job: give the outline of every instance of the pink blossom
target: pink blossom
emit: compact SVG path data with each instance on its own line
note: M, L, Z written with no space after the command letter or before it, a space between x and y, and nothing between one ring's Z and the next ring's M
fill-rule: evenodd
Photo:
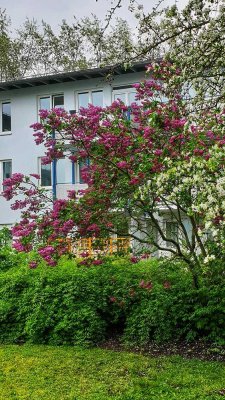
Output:
M138 263L139 260L138 257L134 256L133 255L130 259L131 262L134 263Z
M140 183L140 179L137 177L135 177L131 179L129 183L132 185L136 185Z
M127 168L128 165L126 161L121 161L117 163L117 165L120 169L121 167L122 169Z
M77 162L78 161L78 157L75 155L70 155L69 158L72 162Z
M99 232L99 230L100 230L98 225L97 224L93 224L89 226L88 225L87 231Z
M113 296L112 296L109 298L110 302L114 303L117 302L117 298Z
M20 173L15 173L13 174L12 174L11 178L7 178L3 181L3 185L6 186L11 186L16 185L22 182L24 178L24 175Z
M80 256L85 258L89 256L89 253L87 252L82 252L81 251Z
M171 283L169 281L165 281L163 282L163 286L166 290L167 289L171 288Z
M163 151L160 149L156 149L154 153L157 157L158 156L162 155Z
M153 285L151 281L144 282L146 281L142 280L141 280L139 284L139 287L144 289L151 290L153 287Z
M199 156L203 155L204 151L203 149L194 149L194 154L197 155L201 155Z
M79 265L83 265L88 266L90 264L88 259L86 259L81 261L80 260Z
M30 269L34 269L37 268L38 265L36 261L30 261L29 263L29 267Z
M94 265L101 265L103 262L103 260L97 259L95 260L93 260L92 263Z
M76 199L76 191L74 190L69 190L67 191L68 195L68 198L71 199Z

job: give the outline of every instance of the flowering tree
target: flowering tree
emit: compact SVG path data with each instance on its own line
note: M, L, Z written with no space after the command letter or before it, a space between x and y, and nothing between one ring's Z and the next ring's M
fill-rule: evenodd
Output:
M197 286L197 276L203 260L206 264L218 256L224 257L224 238L225 183L224 170L225 158L224 111L216 110L194 116L193 120L188 112L179 82L180 71L168 62L150 65L146 69L151 78L133 86L137 89L137 101L128 108L120 100L105 108L90 106L71 116L62 109L44 110L40 111L41 122L32 125L37 145L44 143L46 150L45 164L64 156L75 162L83 161L88 158L91 163L82 168L82 177L88 188L80 192L70 191L66 200L54 200L48 197L45 191L33 183L33 178L40 178L35 175L27 177L17 173L3 182L5 186L4 197L8 199L17 198L11 208L22 210L22 220L13 229L13 235L16 239L14 245L18 250L29 251L36 245L40 255L51 265L55 265L56 257L67 251L65 241L58 240L68 237L103 237L122 231L151 252L159 251L170 254L186 262L192 272ZM174 223L178 230L172 235L165 227L165 219ZM173 75L174 84L172 90L168 83ZM130 226L125 233L125 226Z

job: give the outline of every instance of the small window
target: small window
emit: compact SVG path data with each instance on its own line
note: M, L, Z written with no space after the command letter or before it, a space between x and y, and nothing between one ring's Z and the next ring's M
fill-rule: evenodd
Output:
M103 91L93 91L92 94L92 104L95 106L103 107Z
M52 183L51 172L51 164L42 164L42 159L39 159L39 163L40 185L43 187L51 187Z
M71 174L72 174L71 167L71 161L67 158L62 158L57 160L57 184L67 184L71 183L72 179Z
M131 85L126 86L128 87L124 86L120 88L116 86L113 90L113 101L120 99L126 106L130 106L134 102L138 104L141 103L137 100L136 99L136 95L137 93L133 86Z
M80 161L79 164L79 183L81 184L85 183L82 177L82 170L85 166L89 166L90 165L90 161L89 158L87 158L85 159Z
M147 218L146 217L145 223L146 237L152 240L154 240L154 242L157 242L157 239L158 235L156 227L153 225L152 221Z
M39 100L39 110L50 110L51 106L50 98L49 96L47 97L41 97Z
M178 223L176 222L166 221L166 235L167 239L171 239L177 242L178 240ZM172 245L168 243L168 246L170 246Z
M11 103L9 102L3 102L2 105L2 132L11 132Z
M138 103L138 101L136 99L136 95L137 95L136 91L133 91L129 93L129 105L133 103Z
M52 104L53 108L64 108L64 95L53 95L52 100Z
M11 177L12 175L12 160L2 160L4 161L0 161L0 168L1 186L1 190L5 190L6 186L3 186L3 181L6 179Z
M114 100L121 100L125 105L126 103L126 94L124 93L118 93L114 94Z
M44 96L39 98L39 102L38 109L41 110L48 110L48 111L52 108L64 108L64 95L62 94L56 94L58 95L54 95Z
M103 91L101 90L92 90L94 91L89 91L81 92L77 94L77 101L78 111L81 107L86 108L88 107L88 104L93 104L94 106L98 106L103 107Z
M78 108L80 109L82 107L87 108L89 103L90 103L89 98L89 92L84 92L86 93L79 93L78 96Z

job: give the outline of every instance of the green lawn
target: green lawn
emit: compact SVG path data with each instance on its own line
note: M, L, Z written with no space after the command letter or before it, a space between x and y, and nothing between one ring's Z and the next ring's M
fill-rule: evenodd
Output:
M220 363L195 360L187 360L177 356L155 358L124 352L119 352L97 349L82 349L70 347L61 347L29 345L20 346L2 345L0 349L0 400L22 399L33 400L108 400L112 399L119 400L186 400L193 399L220 400L224 397L218 392L225 388L225 365Z

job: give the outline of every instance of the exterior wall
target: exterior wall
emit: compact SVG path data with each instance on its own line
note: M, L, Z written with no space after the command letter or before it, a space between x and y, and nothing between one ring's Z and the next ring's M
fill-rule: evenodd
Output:
M165 249L170 247L169 243L163 240L162 239L157 231L153 229L149 219L144 217L143 220L139 220L138 226L134 220L131 220L130 227L130 232L134 235L136 239L132 239L132 248L135 253L144 253L150 251L153 257L169 257L173 254L166 250L160 250L149 244L143 243L142 244L141 240L148 240L150 237L155 239L153 240L158 243L159 246ZM164 211L155 215L162 231L168 236L167 228L167 224L176 223L176 218L172 217L168 209L164 209ZM192 228L191 223L189 219L185 216L183 216L182 220L185 230L191 242ZM178 229L177 233L177 237L172 239L178 240L181 245L182 241L182 232ZM148 232L148 236L143 232Z
M12 126L11 133L2 133L0 130L0 161L5 160L12 160L12 173L19 172L26 174L35 173L39 173L38 158L44 156L44 146L35 144L30 125L38 120L38 98L45 95L64 94L64 106L67 111L77 109L76 94L79 91L92 90L103 90L104 106L110 105L112 101L112 91L113 87L125 86L139 81L144 78L144 72L136 72L117 76L109 83L103 78L88 79L65 83L54 84L7 91L0 93L0 102L11 101L11 109L12 115L11 120ZM10 203L0 196L0 227L6 225L11 225L19 220L19 212L10 210ZM73 188L77 189L79 186L74 187L69 182L57 186L57 195L61 198L65 196L67 190ZM81 185L82 189L85 186Z

